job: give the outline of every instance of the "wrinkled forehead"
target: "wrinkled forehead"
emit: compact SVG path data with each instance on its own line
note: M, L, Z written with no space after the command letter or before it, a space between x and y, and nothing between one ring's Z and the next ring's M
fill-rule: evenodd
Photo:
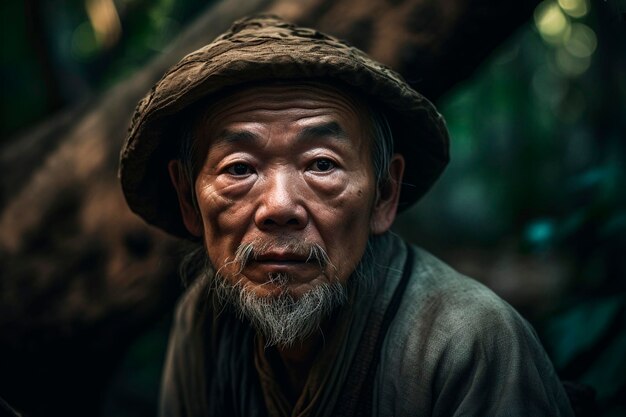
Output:
M244 122L271 122L281 117L287 116L287 121L295 121L304 123L308 120L315 119L319 121L337 122L345 130L358 130L359 135L369 130L370 111L366 101L346 88L328 83L314 81L304 82L276 82L252 83L223 92L200 107L193 124L194 132L206 135L208 130L214 132L229 123Z

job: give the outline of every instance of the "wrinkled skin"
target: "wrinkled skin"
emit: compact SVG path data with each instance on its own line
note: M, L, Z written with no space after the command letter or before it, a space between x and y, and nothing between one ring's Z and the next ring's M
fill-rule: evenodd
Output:
M177 191L185 225L192 234L202 238L212 263L231 284L239 283L260 296L275 296L279 288L268 280L268 273L286 272L291 278L287 289L296 298L318 283L336 280L345 283L364 253L369 235L382 233L390 227L396 212L399 192L398 188L404 165L401 155L394 155L391 164L392 183L384 190L377 190L371 160L371 128L363 104L333 87L317 84L279 85L254 86L237 92L212 104L194 130L197 148L206 154L193 185L197 200L196 208L191 198L190 189L177 161L170 162L170 174ZM267 244L262 254L242 270L232 261L239 244L251 242ZM307 255L293 249L293 242L316 243L327 252L331 265L321 269L317 262L307 261Z

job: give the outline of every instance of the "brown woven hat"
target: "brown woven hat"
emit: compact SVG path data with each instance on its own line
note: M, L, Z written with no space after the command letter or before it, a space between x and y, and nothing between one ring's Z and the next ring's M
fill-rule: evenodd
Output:
M419 199L439 177L448 161L448 135L444 120L431 103L407 84L400 75L370 58L363 52L333 37L288 23L275 16L259 15L236 21L229 30L204 47L186 56L166 73L163 77L139 103L133 116L128 137L121 151L119 174L124 194L131 209L149 222L176 236L190 237L183 224L175 191L168 176L167 162L178 155L180 124L186 109L201 99L205 99L227 88L250 82L268 80L329 80L357 91L384 111L391 126L396 151L402 153L406 161L405 175L401 190L399 210L403 210Z

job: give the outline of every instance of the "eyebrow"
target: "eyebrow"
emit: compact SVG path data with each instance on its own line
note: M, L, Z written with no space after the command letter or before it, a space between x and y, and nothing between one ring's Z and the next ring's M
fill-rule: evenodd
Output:
M343 128L338 123L333 121L333 122L324 123L317 125L306 127L297 135L297 141L324 138L336 138L342 140L347 139L347 135ZM260 140L260 136L255 133L248 131L234 131L227 129L225 129L218 135L216 143L254 142Z
M343 140L347 139L347 135L340 125L336 122L332 121L334 122L330 122L304 128L298 135L298 140L307 139L312 139L328 137L332 137L337 138Z
M225 128L218 136L216 143L224 142L227 143L233 143L245 141L253 142L259 140L259 136L257 134L247 131L232 131Z

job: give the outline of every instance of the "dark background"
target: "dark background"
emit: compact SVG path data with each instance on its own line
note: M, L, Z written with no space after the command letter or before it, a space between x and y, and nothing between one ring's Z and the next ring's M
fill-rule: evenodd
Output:
M626 30L626 7L620 1L548 0L502 16L470 30L488 46L468 45L468 57L452 43L438 46L454 58L433 54L440 75L414 73L415 64L429 65L413 49L398 52L392 62L414 86L433 98L447 120L451 135L452 163L429 195L396 222L395 231L433 252L459 270L482 281L516 307L535 326L562 379L585 383L596 390L600 416L626 415ZM92 190L102 192L98 206L114 219L122 206L107 206L108 184L115 182L113 169L84 177L78 186L63 177L52 156L68 143L75 155L90 138L89 117L125 102L106 128L121 138L137 99L127 87L143 68L166 68L160 57L172 54L171 41L198 16L210 13L210 2L161 0L13 0L0 3L1 145L3 218L0 239L0 396L28 415L150 416L155 414L160 372L173 304L182 289L174 270L181 250L157 232L125 229L121 243L130 257L104 256L115 243L114 231L96 229L85 241L85 229L100 212L88 217ZM349 29L359 47L374 49L364 24ZM32 211L12 209L15 198L39 216L30 229L24 225ZM323 24L338 14L325 5L324 14L302 19ZM114 167L117 155L102 153L107 166ZM42 181L51 197L31 190ZM159 280L145 281L163 270L171 271ZM469 9L467 21L472 22L480 13ZM80 167L72 167L72 178L80 178ZM98 153L92 150L85 159L97 160ZM413 24L428 26L428 18ZM259 2L259 11L271 2ZM59 180L45 175L53 171ZM383 7L401 7L390 2Z

